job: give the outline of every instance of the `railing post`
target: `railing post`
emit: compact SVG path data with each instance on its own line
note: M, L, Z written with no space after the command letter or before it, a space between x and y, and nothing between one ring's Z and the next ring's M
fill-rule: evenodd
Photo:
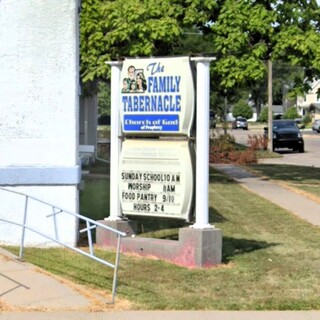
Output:
M121 239L121 235L118 234L117 241L116 258L114 270L113 284L112 291L112 304L114 304L115 296L116 295L117 277L118 268L120 257L120 249Z
M31 196L18 192L12 190L8 190L0 187L0 189L9 192L23 196L25 200L23 220L22 224L0 218L0 222L7 222L22 228L22 232L20 246L19 259L23 259L24 251L25 233L26 229L67 248L83 255L107 266L114 269L112 292L112 304L114 304L116 292L118 269L120 259L121 237L126 236L126 233L107 226L82 215L70 212L61 208L59 208L52 204L43 201ZM58 235L58 224L55 216L62 212L86 221L86 228L81 230L80 233L87 231L90 253L89 253L74 246L69 245L66 243L61 242L57 239ZM50 206L52 210L52 213L48 214L47 217L54 216L55 230L55 236L48 235L32 227L27 225L27 219L29 199ZM114 264L98 257L94 253L94 247L91 230L98 226L106 230L117 234L117 248L115 262ZM59 212L56 211L57 208Z
M56 239L59 240L58 230L56 216L55 207L52 207L53 217L54 228L55 236Z
M24 254L24 247L25 229L27 228L25 228L27 217L28 203L29 197L27 196L25 196L25 203L24 212L22 228L22 232L20 246L19 259L22 259Z
M91 255L94 255L93 245L92 238L91 230L90 225L90 223L87 219L86 221L87 231L88 241L89 247L89 251Z

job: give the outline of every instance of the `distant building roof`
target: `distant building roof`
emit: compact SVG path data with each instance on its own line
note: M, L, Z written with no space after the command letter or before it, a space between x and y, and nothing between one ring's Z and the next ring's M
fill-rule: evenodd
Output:
M320 103L311 103L308 109L308 111L311 111L316 109L320 110Z
M282 114L284 110L282 105L273 105L272 108L273 113L279 113L277 114L281 113Z

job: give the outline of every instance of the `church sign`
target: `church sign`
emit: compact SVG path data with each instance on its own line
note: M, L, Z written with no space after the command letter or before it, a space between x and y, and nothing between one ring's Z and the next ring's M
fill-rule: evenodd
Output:
M120 112L123 134L161 135L165 134L182 135L190 136L190 131L194 115L195 93L192 72L189 57L176 57L172 58L128 59L124 60L121 76L121 85Z
M184 219L189 220L193 201L193 180L192 153L188 141L164 141L151 139L142 141L137 139L129 139L123 142L120 160L119 181L119 195L123 214L128 215L140 215Z

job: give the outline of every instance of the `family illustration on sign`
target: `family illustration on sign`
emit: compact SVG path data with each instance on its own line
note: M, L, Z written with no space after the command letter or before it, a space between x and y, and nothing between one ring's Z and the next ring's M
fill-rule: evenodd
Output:
M143 92L147 89L146 80L143 71L143 69L137 69L132 65L128 67L128 75L123 80L123 86L121 92L124 93L136 93Z

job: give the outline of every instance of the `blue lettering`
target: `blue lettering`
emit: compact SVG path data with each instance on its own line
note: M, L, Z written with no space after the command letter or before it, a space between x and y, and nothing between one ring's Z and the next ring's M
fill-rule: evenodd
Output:
M180 92L180 84L181 76L177 76L175 77L176 91L174 92Z
M158 93L159 92L158 88L158 84L157 77L148 77L148 92Z
M149 111L157 111L157 96L151 96L151 110Z
M150 97L149 96L145 96L145 110L143 111L150 111Z
M163 92L172 92L172 93L181 91L180 90L180 86L181 76L174 76L176 77L170 76L161 76L157 77L148 77L148 92L158 93Z
M151 63L147 66L147 70L148 72L150 68L151 69L150 73L152 74L150 75L155 75L153 74L164 72L164 66L161 66L160 62L157 63L155 62Z
M176 101L175 106L175 110L174 108L173 112L174 110L180 112L181 110L181 95L176 95L175 98Z
M122 96L122 108L124 112L181 112L181 95L170 94L160 95L156 94L154 95L134 95Z
M143 96L139 96L139 111L144 111L144 97Z
M133 99L133 111L138 111L139 107L138 104L139 100L137 96L134 96Z
M132 98L130 97L128 97L128 110L126 111L131 112L133 111L132 104Z
M159 92L167 92L167 81L166 81L168 77L159 77Z
M127 107L128 97L126 96L122 96L123 110L125 113L127 111Z
M163 97L164 101L164 111L168 112L170 103L170 97L167 95L166 95Z
M158 104L157 109L160 111L164 110L163 109L162 101L161 96L158 96Z

